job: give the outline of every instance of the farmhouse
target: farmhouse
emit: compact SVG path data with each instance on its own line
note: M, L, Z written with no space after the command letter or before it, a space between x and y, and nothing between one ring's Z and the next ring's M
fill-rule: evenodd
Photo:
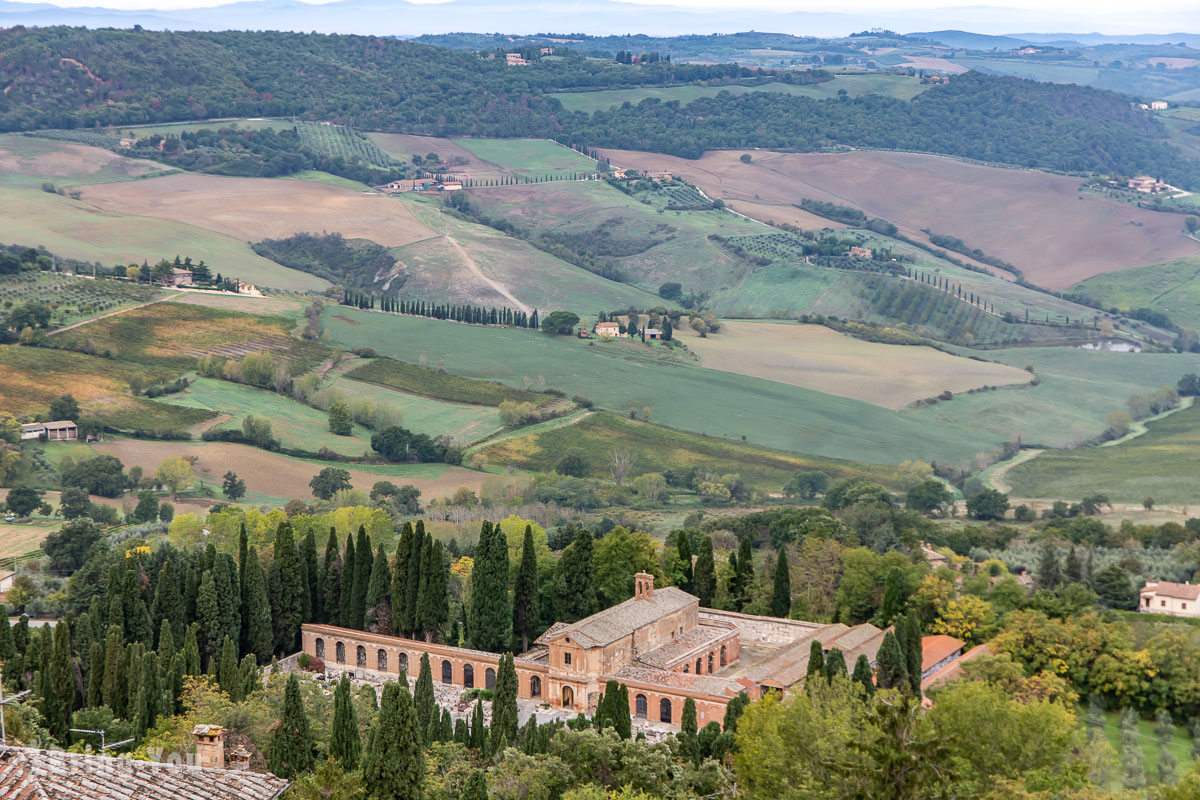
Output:
M1143 175L1132 177L1128 182L1128 188L1141 192L1148 193L1157 193L1171 188L1152 176Z
M438 186L438 191L456 191L460 190L464 187L460 181L446 181Z
M520 53L506 53L506 64L510 66L517 65L523 66L529 63L526 59L522 57Z
M648 327L644 329L644 334L646 339L652 339L656 340L662 338L662 332L660 329Z
M26 440L39 439L44 435L47 441L74 441L78 439L78 426L72 421L64 420L60 421L23 424L21 439Z
M1157 101L1152 101L1149 105L1150 110L1167 110L1169 107L1169 102L1161 100L1155 100Z
M593 330L597 336L613 338L622 338L628 335L621 332L620 327L620 323L616 322L600 322L595 325Z
M1165 581L1148 581L1140 591L1139 610L1146 613L1156 613L1192 617L1200 617L1200 584L1180 583Z
M742 692L755 699L768 689L788 690L804 680L812 641L820 642L824 650L842 649L851 663L861 653L873 662L885 632L873 626L826 625L701 608L698 598L675 587L655 588L653 575L637 573L634 598L573 623L554 623L527 652L513 658L518 678L518 696L569 712L593 712L608 679L627 685L633 718L678 727L684 702L690 697L695 702L699 725L722 721L728 701ZM307 624L302 627L303 652L326 661L326 673L350 671L359 678L394 680L400 671L412 672L423 654L429 655L435 678L449 686L493 688L500 656L492 653L324 625Z
M162 285L180 287L178 286L193 285L193 271L177 267L173 267L171 273L159 280Z
M849 255L852 257L864 258L869 259L873 257L873 252L871 248L859 246L851 246L849 250Z

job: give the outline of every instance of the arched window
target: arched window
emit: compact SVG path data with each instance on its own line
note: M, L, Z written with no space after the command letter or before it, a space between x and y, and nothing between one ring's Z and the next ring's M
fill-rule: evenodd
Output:
M388 653L383 649L379 649L377 653L377 669L380 671L387 671L388 667Z
M485 672L485 689L494 691L496 679L496 673L494 669L489 667Z
M343 664L346 662L346 655L344 642L338 641L335 646L336 663Z
M565 708L574 708L574 696L572 687L568 686L563 686L562 691L562 706Z
M465 664L463 668L463 684L464 688L474 688L474 673L473 666L469 664Z
M647 697L643 694L637 694L635 700L635 716L641 719L645 719L648 714L648 702Z
M530 679L530 694L531 698L541 697L541 681L539 676L533 675Z
M702 674L702 660L699 658L697 658L695 664L695 672L697 675Z
M325 643L323 639L319 637L315 639L315 654L317 658L325 659Z
M453 676L453 668L451 662L448 660L443 660L441 670L441 679L443 684L452 684Z
M707 657L707 669L709 674L713 673L714 659L714 653L710 652Z
M660 721L666 723L672 723L672 709L670 700L664 697L660 702Z
M683 672L686 673L690 673L690 664L685 663L684 666Z
M367 652L365 646L359 645L356 650L356 663L358 667L365 668L367 665Z
M725 667L727 665L727 661L726 646L722 645L720 649L720 663L721 667Z

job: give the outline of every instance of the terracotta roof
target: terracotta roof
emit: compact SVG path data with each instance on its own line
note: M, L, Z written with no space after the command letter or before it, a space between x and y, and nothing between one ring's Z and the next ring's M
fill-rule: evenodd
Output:
M922 671L929 669L965 646L964 642L948 635L931 635L922 637Z
M734 631L729 628L718 628L701 625L674 640L659 647L636 656L635 661L650 667L669 668L685 657L690 656L694 651L713 645L718 641L732 636Z
M1192 600L1200 600L1200 584L1180 583L1161 581L1156 584L1147 582L1141 593L1153 593L1158 596L1181 599Z
M0 751L0 800L131 800L275 800L286 790L290 782L273 775L240 770L224 770L28 748L8 748Z
M666 689L684 690L690 692L720 697L731 696L742 690L742 686L736 681L715 676L701 675L637 666L625 666L612 676L620 680L638 682L660 686Z
M984 643L973 648L941 669L922 680L922 689L924 689L956 679L961 676L964 664L977 657L991 653L988 644Z
M642 627L698 602L698 598L675 587L665 587L654 590L650 598L634 598L571 624L553 627L536 640L538 644L547 644L568 635L575 641L586 647L604 646L631 634Z

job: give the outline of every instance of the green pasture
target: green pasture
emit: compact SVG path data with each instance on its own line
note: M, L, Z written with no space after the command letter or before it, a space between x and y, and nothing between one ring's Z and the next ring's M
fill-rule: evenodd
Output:
M531 308L575 310L582 315L601 308L648 307L665 301L633 286L607 279L532 246L524 241L488 227L454 217L441 211L439 205L428 199L406 196L396 202L404 202L421 222L443 236L392 249L393 254L404 264L410 276L402 290L405 295L428 301L512 306L512 302L489 292L490 299L474 298L465 287L479 285L460 252L446 237L451 237L462 247L484 275L500 284ZM574 183L557 185L582 186Z
M203 130L218 130L222 128L236 128L244 130L266 129L281 130L293 128L293 124L290 120L278 119L242 119L208 120L196 122L166 123L115 126L105 129L110 135L131 134L141 139L156 134L166 136L177 136L182 133Z
M293 174L281 177L282 180L300 180L359 191L373 191L372 187L366 184L317 170L304 170Z
M553 396L535 393L493 382L447 373L435 362L429 362L425 353L419 353L418 359L424 358L432 365L428 366L390 359L374 359L358 365L346 373L346 377L356 382L372 383L386 389L449 403L496 407L505 401L521 403L528 402L536 406L555 400Z
M1043 82L1064 83L1072 83L1084 85L1098 85L1102 78L1104 70L1089 63L1070 64L1046 62L1029 59L995 59L964 57L959 57L952 60L967 68L1020 77Z
M1114 502L1139 503L1148 496L1160 503L1190 504L1200 500L1200 487L1196 482L1197 466L1200 462L1200 405L1194 405L1147 424L1146 433L1110 447L1094 447L1075 450L1052 450L1011 468L1006 477L1016 495L1025 497L1074 498L1097 492L1107 494Z
M55 140L11 134L0 135L0 188L41 189L42 183L50 183L60 187L137 180L150 170L177 171L172 168L146 160L129 158L114 158L106 152L98 154L95 160L64 155L63 143Z
M446 402L420 396L384 386L343 377L333 380L332 387L349 399L364 398L374 401L378 406L386 406L399 411L402 417L401 425L411 430L433 436L448 434L459 440L467 442L474 441L489 435L504 427L495 408Z
M1154 719L1139 719L1137 726L1137 734L1144 758L1144 771L1148 784L1157 784L1158 746ZM1193 761L1193 751L1192 740L1186 729L1176 725L1169 747L1177 762L1177 775L1184 775L1190 768ZM1104 719L1103 734L1116 753L1121 753L1122 732L1120 727L1121 715L1115 712L1105 712ZM1114 776L1109 789L1121 790L1120 769L1118 765L1114 770Z
M158 400L138 397L123 398L119 403L93 405L89 410L89 415L103 424L124 431L148 430L153 431L184 431L213 418L214 414L209 410L197 407L187 407L162 401L168 398Z
M494 139L465 138L451 140L482 160L496 164L508 172L521 176L540 176L579 172L594 172L597 166L595 161L575 151L546 139Z
M203 260L216 272L242 279L258 286L305 291L321 291L330 284L324 279L282 266L253 252L245 242L201 228L158 218L135 216L100 210L89 204L39 190L0 188L0 241L41 245L61 256L111 265L148 262L154 263L163 258L190 256L196 262Z
M929 88L914 77L873 73L838 75L834 80L812 85L797 85L775 82L757 85L686 85L667 87L639 87L588 92L567 92L551 94L570 110L590 113L611 108L629 102L635 105L647 98L654 98L663 102L678 101L682 106L702 97L714 97L726 90L734 95L756 92L769 92L810 97L816 99L838 97L838 91L844 89L852 97L872 93L907 100Z
M498 380L517 388L543 377L548 387L589 398L603 408L625 413L634 408L641 417L648 408L652 422L712 436L738 440L821 456L890 464L913 458L942 461L969 458L980 450L1001 445L1008 433L995 434L972 420L956 420L949 424L788 385L693 366L665 353L662 345L633 342L602 342L550 336L538 332L481 327L329 307L323 319L329 340L346 348L369 346L384 355L411 359L423 353L431 364L441 361L448 373L487 380Z
M1149 307L1168 315L1175 324L1191 328L1200 327L1200 256L1153 265L1126 269L1091 277L1073 287L1071 291L1084 292L1105 307L1114 307L1126 310Z
M162 402L199 409L204 409L231 417L216 427L240 430L244 418L251 415L270 420L273 434L286 447L313 451L326 448L344 455L361 455L370 449L370 430L356 424L352 436L338 436L328 431L328 418L326 413L270 391L242 384L206 378L197 378L185 392L163 396Z

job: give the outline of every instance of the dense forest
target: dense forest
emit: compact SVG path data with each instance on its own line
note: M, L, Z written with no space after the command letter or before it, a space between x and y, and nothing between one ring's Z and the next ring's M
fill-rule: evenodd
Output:
M325 278L333 283L350 287L377 288L393 292L399 289L409 277L401 265L398 269L396 260L385 247L364 239L346 240L337 232L330 234L301 233L282 239L267 239L251 245L255 252L280 264Z
M188 33L17 27L0 33L0 130L24 130L224 117L294 115L368 129L438 135L553 137L565 143L649 150L693 158L710 149L754 147L808 151L834 145L920 150L1022 166L1072 171L1151 172L1176 185L1200 189L1200 167L1166 142L1166 131L1157 120L1132 108L1128 97L1105 90L967 73L905 102L873 94L822 100L767 92L700 98L686 105L650 99L590 115L566 110L551 94L554 89L664 84L729 79L763 74L734 65L621 64L570 57L513 69L497 59L396 40L371 37L263 32Z

